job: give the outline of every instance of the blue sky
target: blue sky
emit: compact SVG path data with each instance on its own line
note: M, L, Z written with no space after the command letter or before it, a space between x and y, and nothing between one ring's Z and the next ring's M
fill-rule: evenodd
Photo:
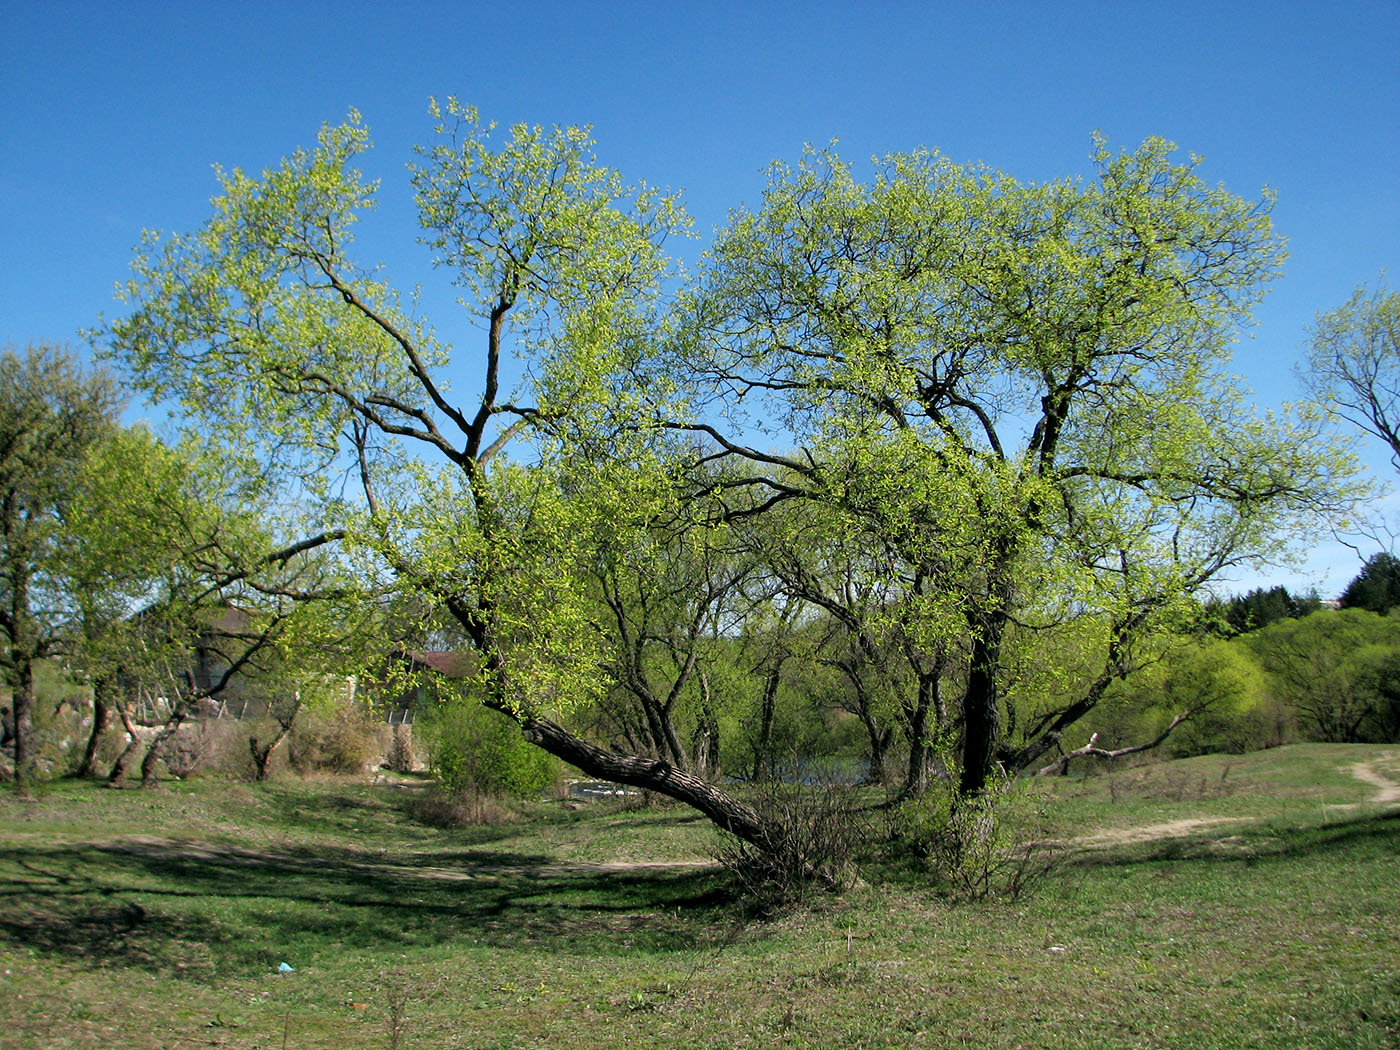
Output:
M384 203L362 240L404 284L425 280L426 253L417 247L404 165L413 143L428 139L427 98L455 94L500 123L593 124L601 160L651 184L683 189L701 237L679 248L693 258L731 206L757 202L767 163L837 137L847 158L930 145L961 161L983 161L1028 180L1086 172L1095 128L1121 148L1159 134L1206 158L1202 174L1245 196L1276 189L1275 227L1290 240L1291 259L1237 354L1237 366L1267 406L1298 395L1292 371L1314 314L1342 303L1357 286L1400 264L1400 2L1034 3L588 3L125 3L0 1L0 343L71 342L106 310L142 229L188 230L200 222L215 191L212 164L260 169L312 138L320 125L358 107L375 134L372 171L384 179ZM1332 543L1318 543L1307 573L1269 577L1333 592L1356 572L1356 556ZM1388 474L1383 455L1372 449L1367 459Z

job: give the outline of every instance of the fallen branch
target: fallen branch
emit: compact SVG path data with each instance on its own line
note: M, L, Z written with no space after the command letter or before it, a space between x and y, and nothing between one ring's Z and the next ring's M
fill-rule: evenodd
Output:
M1188 710L1174 718L1170 724L1153 741L1118 749L1106 749L1095 746L1099 733L1094 733L1086 745L1064 754L1053 762L1036 771L1035 776L1042 776L1057 774L1075 757L1095 757L1105 759L1115 759L1126 755L1150 750L1160 745L1178 725L1186 721L1193 715L1194 710Z

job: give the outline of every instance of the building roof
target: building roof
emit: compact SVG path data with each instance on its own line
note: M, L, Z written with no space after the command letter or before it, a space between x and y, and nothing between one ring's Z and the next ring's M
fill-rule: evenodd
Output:
M471 660L467 654L450 651L431 651L405 650L404 654L410 662L454 680L466 677L471 669Z

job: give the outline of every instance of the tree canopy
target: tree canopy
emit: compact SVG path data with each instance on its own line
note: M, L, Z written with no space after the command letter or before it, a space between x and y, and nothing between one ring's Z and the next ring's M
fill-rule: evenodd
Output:
M761 209L738 212L720 237L692 300L693 332L685 360L726 408L748 409L753 426L770 419L800 447L794 455L769 455L701 424L726 452L771 468L765 482L781 498L810 499L842 507L857 530L928 584L927 628L964 644L970 664L962 701L964 786L976 790L998 761L1024 768L1093 707L1109 683L1131 668L1135 636L1186 611L1196 590L1225 568L1278 551L1316 512L1342 504L1345 463L1312 414L1259 415L1226 371L1229 344L1281 264L1282 249L1269 224L1270 196L1253 202L1206 183L1160 139L1118 155L1099 142L1096 179L1032 184L925 152L887 157L866 184L834 152L810 151L796 168L775 165ZM1048 712L1014 752L1003 739L1004 643L1011 623L1026 620L1045 628L1086 615L1104 624L1099 665L1059 712Z
M391 581L431 613L452 618L478 653L479 695L547 750L592 774L678 797L763 849L777 834L755 811L700 775L661 720L647 754L606 748L567 727L569 716L626 687L653 716L666 708L655 660L617 642L640 625L637 603L663 597L666 614L713 636L721 593L703 589L738 577L673 527L687 517L692 530L768 522L743 557L757 558L745 624L791 623L804 602L839 620L851 607L811 574L855 570L881 598L844 622L850 637L906 647L904 700L940 713L910 743L961 736L962 786L976 792L999 765L1025 769L1136 665L1140 637L1192 614L1194 592L1224 568L1277 554L1301 528L1347 503L1347 463L1307 413L1256 414L1226 370L1229 344L1282 261L1266 195L1253 201L1207 184L1160 139L1119 154L1098 143L1094 179L1032 184L925 152L888 156L866 183L832 151L810 151L796 167L775 166L761 207L735 212L695 279L677 273L662 243L689 226L677 200L598 164L587 131L517 126L501 132L455 101L433 107L437 135L411 168L425 244L458 285L479 344L446 346L411 300L353 253L353 229L379 192L354 167L370 140L357 114L263 174L225 173L208 222L192 234L148 237L124 292L129 310L98 335L145 392L177 399L205 434L242 450L308 509L307 528L339 536L362 573ZM1013 707L1016 637L1059 632L1077 637L1076 660L1055 665L1060 701L1029 716ZM631 574L649 549L689 592L635 586ZM699 686L691 650L672 648L669 689ZM502 360L514 352L524 361L521 382L508 390ZM612 602L612 632L599 630L599 591ZM959 683L957 702L942 707L943 681ZM478 370L474 388L454 386L470 362Z

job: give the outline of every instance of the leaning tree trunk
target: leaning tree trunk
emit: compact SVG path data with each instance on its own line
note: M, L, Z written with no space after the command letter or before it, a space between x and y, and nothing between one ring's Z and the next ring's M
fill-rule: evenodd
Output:
M144 745L145 740L131 717L127 704L119 699L116 706L120 719L128 737L128 742L115 761L106 779L108 787L119 787L124 784L131 764Z
M695 808L722 829L770 854L775 850L781 831L762 819L756 810L706 781L664 761L609 752L576 736L550 720L525 716L517 716L526 739L593 777L662 794Z
M479 605L472 608L451 602L450 610L482 654L489 692L484 704L505 714L520 725L525 739L588 775L670 797L699 811L717 826L748 843L767 856L779 855L784 839L783 828L761 817L756 810L701 778L662 760L612 752L582 739L551 720L522 711L510 702L508 671L499 649L494 645L489 626L490 610Z
M174 736L189 714L189 704L185 701L177 701L171 715L153 738L141 763L142 787L153 787L157 782L157 767L165 744Z

